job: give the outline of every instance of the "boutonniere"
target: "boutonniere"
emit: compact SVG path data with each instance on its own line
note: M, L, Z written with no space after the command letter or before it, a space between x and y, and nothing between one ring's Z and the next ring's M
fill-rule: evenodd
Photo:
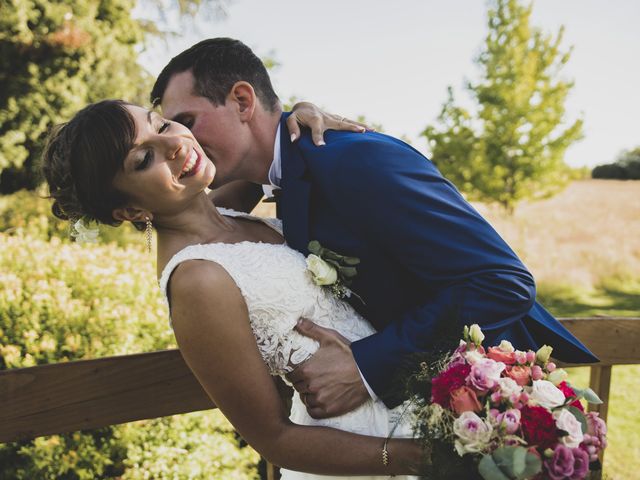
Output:
M313 280L316 285L328 287L337 298L349 298L352 294L364 304L364 301L356 294L348 288L357 274L356 266L361 262L359 258L340 255L326 248L322 247L318 241L313 240L309 242L308 249L311 253L306 257L307 268L310 272Z

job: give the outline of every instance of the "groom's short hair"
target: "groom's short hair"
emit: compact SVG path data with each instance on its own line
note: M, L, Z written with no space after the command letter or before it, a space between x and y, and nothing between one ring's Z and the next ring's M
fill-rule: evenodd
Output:
M150 100L154 106L159 105L169 82L174 75L191 69L194 79L194 94L208 98L216 106L225 104L225 100L233 85L239 81L246 81L252 85L258 98L267 110L274 111L278 104L279 100L273 88L267 71L262 61L254 54L252 50L240 41L229 38L214 38L201 41L173 58L164 68L156 80L150 95Z

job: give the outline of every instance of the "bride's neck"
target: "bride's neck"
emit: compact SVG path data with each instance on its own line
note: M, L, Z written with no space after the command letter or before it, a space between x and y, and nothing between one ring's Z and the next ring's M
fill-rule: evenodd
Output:
M158 218L155 222L158 239L158 252L182 248L187 245L214 242L222 234L230 231L233 227L233 223L228 219L220 214L204 191L185 209L175 214Z

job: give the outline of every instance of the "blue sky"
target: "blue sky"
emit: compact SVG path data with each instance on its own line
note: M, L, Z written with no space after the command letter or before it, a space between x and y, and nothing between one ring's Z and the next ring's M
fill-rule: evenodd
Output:
M333 112L354 118L362 113L371 122L382 124L388 134L405 136L420 150L428 154L426 143L419 135L427 124L434 122L446 97L446 87L451 84L463 104L468 98L462 87L465 78L473 79L479 71L472 61L481 49L486 31L486 3L481 0L397 0L393 1L361 0L325 0L318 2L299 0L233 0L227 3L227 18L198 20L167 43L158 42L142 54L142 64L156 75L172 56L203 38L225 36L241 39L262 57L269 56L281 63L272 73L274 85L282 100L292 96L312 101ZM534 4L532 23L547 32L556 32L561 25L565 25L564 47L573 46L573 55L562 75L576 82L567 104L569 121L582 116L585 122L585 138L567 151L566 160L572 166L592 166L613 161L620 151L640 146L640 27L640 0L537 0Z

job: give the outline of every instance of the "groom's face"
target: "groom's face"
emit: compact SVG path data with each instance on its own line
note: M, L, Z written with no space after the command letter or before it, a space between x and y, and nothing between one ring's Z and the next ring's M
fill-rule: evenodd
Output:
M248 143L244 137L244 132L236 114L235 106L232 102L228 101L223 105L216 106L207 98L194 93L195 80L191 71L185 71L172 76L164 93L161 105L162 111L164 117L182 124L189 128L207 156L212 160L216 167L217 171L213 186L220 186L238 178L241 165L246 156L246 148Z

